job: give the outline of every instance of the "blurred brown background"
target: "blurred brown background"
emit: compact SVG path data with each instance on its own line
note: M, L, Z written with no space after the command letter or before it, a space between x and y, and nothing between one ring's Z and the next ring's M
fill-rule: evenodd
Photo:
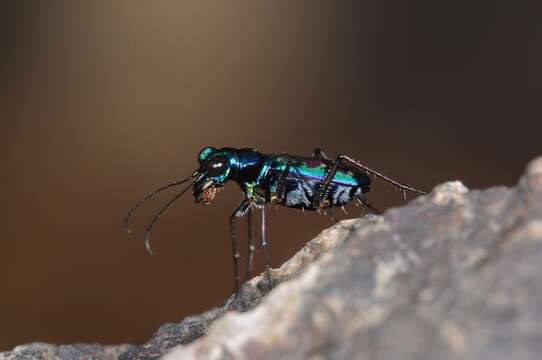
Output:
M186 176L196 167L196 155L203 146L256 147L262 151L308 154L318 145L332 155L346 153L400 180L427 190L445 180L460 179L472 188L515 183L528 160L542 153L541 138L542 93L540 1L306 1L287 2L105 1L83 2L59 1L4 1L1 11L0 106L0 227L0 351L25 342L144 342L161 323L173 322L220 304L231 293L232 271L227 218L240 201L239 189L232 183L209 208L196 205L190 195L184 198L160 220L153 234L155 258L143 251L143 229L155 211L175 193L167 193L146 205L133 219L135 233L130 237L121 231L120 222L127 209L147 192L167 182ZM273 262L277 266L331 222L324 217L282 208L270 213L269 232ZM372 203L384 208L403 204L402 195L381 182L375 182ZM360 210L353 206L349 216L359 216Z

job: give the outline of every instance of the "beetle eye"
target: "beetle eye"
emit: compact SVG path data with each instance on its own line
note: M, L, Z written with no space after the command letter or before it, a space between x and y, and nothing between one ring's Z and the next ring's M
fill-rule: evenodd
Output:
M207 169L208 173L211 177L215 177L220 175L225 171L227 164L227 159L226 159L222 157L217 157L217 158L210 160L207 165Z

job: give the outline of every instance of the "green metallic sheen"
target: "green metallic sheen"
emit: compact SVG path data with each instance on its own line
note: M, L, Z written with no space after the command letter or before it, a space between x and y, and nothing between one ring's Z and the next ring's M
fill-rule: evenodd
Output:
M292 156L287 154L263 154L254 149L243 149L206 147L200 153L199 158L203 169L211 162L222 158L227 165L223 172L217 176L209 176L208 173L194 185L195 192L209 180L213 182L214 186L221 187L231 180L236 181L247 198L251 198L259 193L268 202L277 196L278 181L289 163L290 169L285 182L285 194L284 199L280 199L283 205L290 207L316 210L312 203L315 195L326 176L328 170L334 162L324 159ZM369 191L370 180L366 173L359 172L355 173L348 169L339 169L332 180L328 200L330 206L342 206L363 193Z

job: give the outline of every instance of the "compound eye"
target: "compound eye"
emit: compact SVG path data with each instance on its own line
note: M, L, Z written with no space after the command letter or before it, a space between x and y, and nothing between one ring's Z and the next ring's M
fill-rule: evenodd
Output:
M215 177L220 175L224 172L227 167L227 159L223 157L218 157L209 161L207 165L207 169L208 173L211 177Z

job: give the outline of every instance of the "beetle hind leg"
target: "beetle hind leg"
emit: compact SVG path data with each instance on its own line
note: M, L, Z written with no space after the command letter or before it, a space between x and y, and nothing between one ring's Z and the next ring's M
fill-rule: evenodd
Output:
M367 207L370 211L377 215L382 215L383 213L382 211L371 204L365 196L358 196L357 198L356 196L356 201L363 206Z

